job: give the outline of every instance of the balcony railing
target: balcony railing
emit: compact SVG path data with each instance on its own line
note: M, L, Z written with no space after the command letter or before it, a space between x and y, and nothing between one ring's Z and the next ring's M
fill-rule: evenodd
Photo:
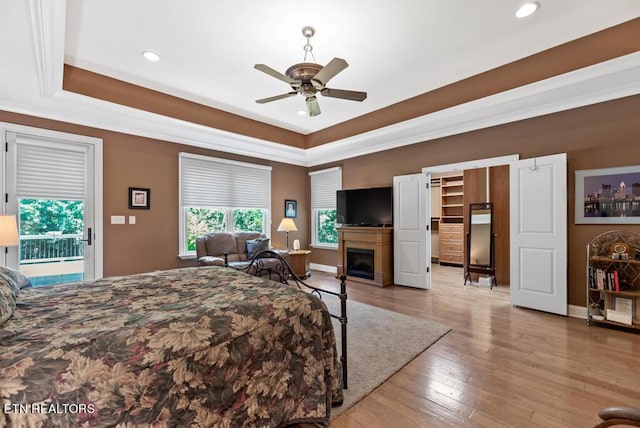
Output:
M83 234L59 234L54 232L49 234L39 235L20 235L20 265L29 264L79 260L83 259L84 242L82 240Z

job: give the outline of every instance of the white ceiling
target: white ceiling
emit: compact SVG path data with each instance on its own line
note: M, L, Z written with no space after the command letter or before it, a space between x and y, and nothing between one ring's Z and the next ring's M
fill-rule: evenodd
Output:
M399 0L385 3L360 0L311 2L248 0L241 2L202 0L34 0L24 1L0 0L0 109L143 136L309 166L597 102L640 93L640 52L360 135L305 150L243 136L118 105L62 90L62 62L303 133L313 132L608 27L640 17L640 0L542 0L539 12L522 20L513 16L521 0ZM369 92L364 103L319 97L322 114L313 118L297 116L296 112L305 106L301 95L259 106L254 100L287 92L288 85L252 68L255 63L263 63L281 71L304 58L302 26L313 25L317 32L312 42L317 63L326 64L332 57L344 57L351 65L330 81L329 87ZM163 59L157 63L146 62L140 55L143 50L155 50Z
M306 134L322 129L628 20L640 16L640 0L541 0L540 10L529 18L517 19L514 13L523 0L397 0L393 2L364 0L325 0L321 2L245 0L241 1L179 0L67 0L64 62L79 67ZM283 73L291 65L303 61L305 39L300 31L304 25L312 25L317 31L311 42L316 60L324 65L334 57L345 58L350 66L330 81L329 87L368 92L368 98L363 103L319 97L322 114L316 117L301 117L295 113L304 107L304 98L300 96L261 105L254 100L291 91L288 84L253 69L254 64L263 63ZM151 63L141 57L143 50L152 50L161 56L161 62Z

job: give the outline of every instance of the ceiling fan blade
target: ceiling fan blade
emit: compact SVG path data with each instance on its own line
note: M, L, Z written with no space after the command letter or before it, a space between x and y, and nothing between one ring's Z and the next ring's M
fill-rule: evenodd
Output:
M324 96L343 99L355 101L362 101L367 98L367 93L365 92L335 89L325 88L320 93Z
M256 99L256 103L262 104L282 99L297 95L297 92L293 91L295 92L290 92L288 93L270 97L257 100Z
M321 112L319 104L317 98L314 96L310 97L307 97L306 100L307 112L309 117L313 117L319 115Z
M347 67L348 67L348 63L343 59L335 57L314 76L313 80L320 82L322 85L326 85L331 78L332 78Z
M254 68L265 73L269 75L285 82L291 85L298 82L272 68L264 64L254 64Z

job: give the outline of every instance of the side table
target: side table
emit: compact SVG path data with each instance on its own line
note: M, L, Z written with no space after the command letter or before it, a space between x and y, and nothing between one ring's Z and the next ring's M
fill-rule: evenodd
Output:
M295 274L300 278L305 279L311 276L310 265L310 260L311 250L298 250L296 251L289 251L289 262Z

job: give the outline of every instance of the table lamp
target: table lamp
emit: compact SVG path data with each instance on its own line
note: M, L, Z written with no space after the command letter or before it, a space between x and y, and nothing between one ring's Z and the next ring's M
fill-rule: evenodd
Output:
M288 235L290 231L297 231L297 228L292 218L283 218L279 226L278 227L277 231L285 231L286 233L286 247L287 251L289 250L288 245Z
M0 215L0 247L5 247L5 254L7 250L6 247L13 246L17 246L19 242L18 232L16 219L16 215Z

